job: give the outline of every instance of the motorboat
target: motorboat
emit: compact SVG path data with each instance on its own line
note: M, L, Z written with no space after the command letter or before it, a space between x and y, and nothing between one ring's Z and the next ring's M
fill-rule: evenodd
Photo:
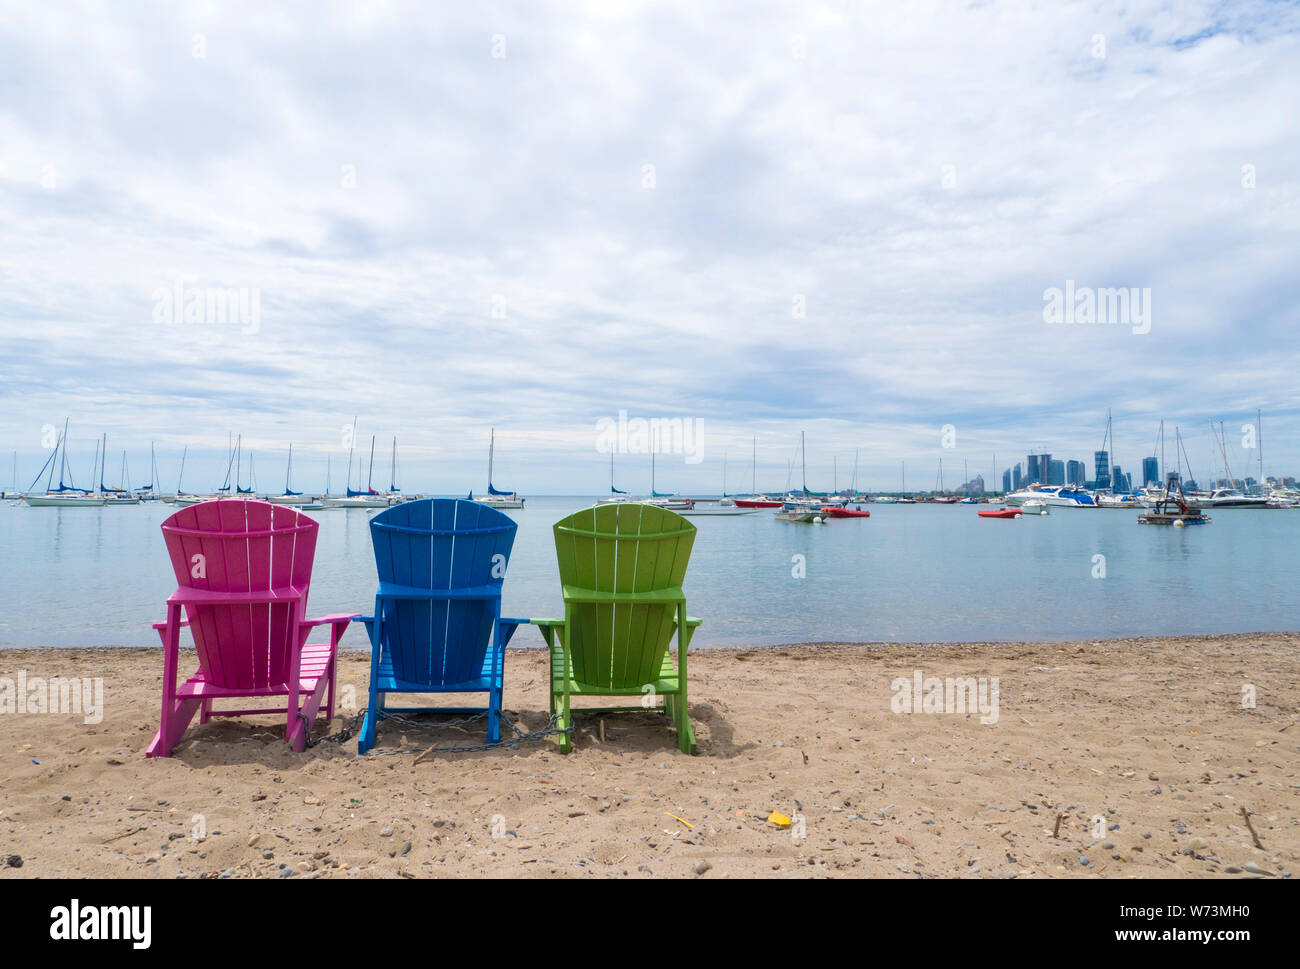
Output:
M1026 501L1022 504L1017 506L1011 506L1011 509L1017 510L1026 515L1048 515L1050 506L1042 499L1035 498Z
M1187 500L1188 507L1200 509L1210 509L1265 508L1269 507L1269 498L1262 496L1248 496L1234 488L1220 488L1212 491L1208 497L1197 497Z
M825 523L829 520L829 516L823 514L820 506L798 503L786 503L782 508L775 511L774 516L777 520L805 523L811 523L818 524Z
M1005 497L1007 506L1020 507L1031 501L1035 501L1055 507L1068 507L1089 508L1098 506L1092 495L1085 491L1064 486L1056 485L1048 486L1033 484L1022 490L1013 492Z
M824 517L839 518L870 518L870 511L863 509L851 509L843 506L831 505L825 505L820 509Z
M1020 518L1023 513L1021 509L1017 508L999 508L997 509L982 509L977 511L978 516L984 518L1007 519L1013 519Z
M1132 508L1144 506L1141 496L1127 493L1105 493L1096 495L1095 500L1098 506L1104 508Z

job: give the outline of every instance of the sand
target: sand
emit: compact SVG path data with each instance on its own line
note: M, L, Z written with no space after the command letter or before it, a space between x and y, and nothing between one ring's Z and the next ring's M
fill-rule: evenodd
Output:
M355 877L359 876L800 877L1288 877L1300 868L1300 634L1281 633L1051 644L869 645L814 644L691 653L689 707L699 741L698 757L681 754L666 720L650 713L602 717L581 719L574 753L561 756L550 740L482 752L418 755L433 743L475 743L485 736L483 725L433 732L381 724L376 756L358 757L354 740L294 754L283 744L283 716L225 720L191 728L171 759L144 759L158 716L161 652L156 649L10 650L0 652L0 676L103 676L105 711L98 725L72 714L0 714L0 877ZM999 678L998 715L895 712L894 679L924 676ZM507 659L506 706L531 729L546 722L545 657L540 650L511 650ZM364 701L369 657L348 651L340 659L340 683ZM773 810L792 818L789 829L768 822ZM1242 705L1246 683L1257 692L1254 708Z

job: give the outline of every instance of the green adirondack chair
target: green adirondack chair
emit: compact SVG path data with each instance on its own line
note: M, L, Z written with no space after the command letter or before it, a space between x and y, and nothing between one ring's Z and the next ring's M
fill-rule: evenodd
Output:
M650 505L630 502L596 506L577 512L555 524L554 531L565 612L563 619L534 619L549 648L551 667L550 710L561 730L572 727L571 696L635 696L641 699L636 706L578 707L580 712L642 711L659 708L657 698L663 697L662 710L676 726L680 750L694 755L697 745L687 710L687 654L691 636L700 619L688 618L682 586L697 528L680 515ZM558 734L560 752L570 752L571 733ZM677 666L668 647L677 635Z

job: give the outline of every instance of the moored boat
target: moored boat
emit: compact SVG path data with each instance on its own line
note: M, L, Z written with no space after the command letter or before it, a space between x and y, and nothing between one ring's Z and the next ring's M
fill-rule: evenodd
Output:
M827 517L838 518L869 518L871 513L867 510L863 509L851 509L843 506L827 505L820 509L823 515Z
M1162 498L1152 508L1137 517L1138 524L1184 527L1209 523L1211 519L1203 514L1200 508L1192 507L1182 489L1180 475L1176 472L1169 472Z
M996 509L981 509L977 511L977 515L982 518L1005 519L1013 519L1020 518L1024 512L1017 508L998 508Z

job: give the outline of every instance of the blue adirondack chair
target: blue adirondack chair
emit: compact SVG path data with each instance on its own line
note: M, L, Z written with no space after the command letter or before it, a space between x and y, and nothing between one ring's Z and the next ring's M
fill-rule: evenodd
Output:
M377 723L384 713L488 713L488 742L499 743L505 648L518 625L529 620L501 618L499 597L518 524L503 513L481 503L458 499L424 499L399 503L374 516L370 524L379 582L374 616L357 618L367 626L372 646L369 703L358 741L359 754L373 748ZM488 706L475 708L421 707L387 708L386 693L473 693L488 692Z

